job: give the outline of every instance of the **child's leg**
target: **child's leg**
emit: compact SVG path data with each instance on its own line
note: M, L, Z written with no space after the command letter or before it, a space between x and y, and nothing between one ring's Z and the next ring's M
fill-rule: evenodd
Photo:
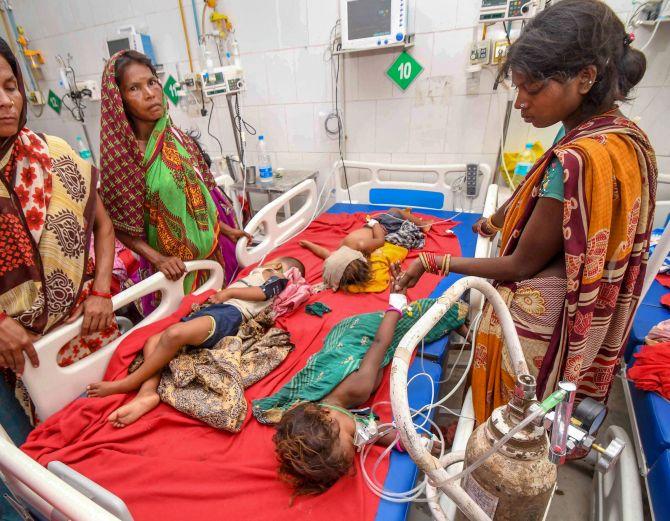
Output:
M142 384L151 377L155 375L172 360L180 348L186 345L199 345L209 337L212 322L210 317L204 316L189 321L175 324L167 328L160 337L155 350L135 372L120 380L108 382L98 382L87 387L89 397L102 397L114 394L127 393L139 389Z
M161 377L160 373L153 376L143 383L135 397L128 403L117 409L108 416L107 420L116 428L122 428L134 422L142 416L152 410L159 404L160 400L157 390ZM147 342L143 350L145 359L151 356L157 347L161 334L151 337Z
M429 220L424 220L412 214L409 210L405 209L404 210L393 208L388 211L389 214L393 214L398 215L404 219L409 221L416 225L426 234L430 229L433 221Z

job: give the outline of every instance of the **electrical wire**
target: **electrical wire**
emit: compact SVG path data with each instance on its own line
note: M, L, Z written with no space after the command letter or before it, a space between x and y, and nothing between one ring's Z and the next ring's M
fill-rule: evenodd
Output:
M328 56L331 63L331 78L334 77L331 88L334 88L334 104L333 111L326 119L324 123L326 131L329 135L337 135L338 143L338 149L344 175L349 202L352 205L352 201L346 163L345 163L343 150L344 128L339 105L339 80L341 63L340 62L341 54L338 52L341 51L341 44L335 42L337 28L342 22L338 19L331 29L330 38L330 46ZM337 125L337 131L331 131L328 126L328 122L335 118Z
M223 149L221 141L211 132L211 128L212 116L214 111L215 105L213 99L210 98L210 112L208 122L207 129L209 136L213 138L217 143L220 151L220 154L223 155Z
M640 52L644 52L651 43L654 38L662 20L662 19L659 13L654 28L649 38L645 44L639 50Z

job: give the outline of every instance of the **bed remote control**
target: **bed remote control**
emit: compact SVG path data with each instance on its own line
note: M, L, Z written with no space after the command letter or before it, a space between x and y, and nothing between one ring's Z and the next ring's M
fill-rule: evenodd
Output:
M477 178L478 180L478 164L467 164L466 167L465 182L466 180L466 197L473 198L477 197L478 193Z

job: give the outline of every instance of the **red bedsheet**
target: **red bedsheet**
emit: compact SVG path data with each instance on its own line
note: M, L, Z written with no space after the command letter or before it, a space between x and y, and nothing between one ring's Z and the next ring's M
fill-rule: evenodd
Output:
M309 518L316 520L373 520L379 500L366 486L359 469L351 476L343 479L322 496L297 498L290 507L290 489L277 479L272 428L258 423L249 412L241 433L234 435L216 430L161 403L158 407L135 423L122 429L112 428L105 419L113 410L131 398L123 394L99 399L80 398L47 420L32 433L21 449L44 465L53 460L62 461L124 499L135 520L234 519L296 520ZM322 301L334 310L322 319L305 314L304 308L280 320L279 325L289 331L296 348L275 371L246 391L248 401L273 393L304 365L308 357L319 349L326 334L335 323L354 314L384 309L389 293L358 295L349 295L327 291L311 297L310 301ZM334 249L346 233L361 225L365 214L324 214L296 239L279 248L275 256L290 255L300 258L307 268L307 278L310 283L319 282L321 261L298 246L297 239L308 239ZM117 350L107 369L106 380L125 376L128 364L149 336L175 322L187 312L194 297L188 297L175 315L133 333ZM426 250L460 253L457 238L444 235L450 224L443 223L435 226L427 238ZM427 274L409 294L412 299L428 295L438 282L438 277ZM373 401L389 400L389 385L386 377ZM388 460L379 468L378 479L383 482L388 469ZM418 255L412 251L409 260Z

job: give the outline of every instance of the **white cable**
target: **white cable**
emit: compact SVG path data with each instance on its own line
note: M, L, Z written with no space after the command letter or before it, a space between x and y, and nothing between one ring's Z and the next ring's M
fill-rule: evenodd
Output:
M639 48L640 52L644 52L650 44L652 41L659 27L662 20L662 19L659 12L654 28L651 35L643 47Z

